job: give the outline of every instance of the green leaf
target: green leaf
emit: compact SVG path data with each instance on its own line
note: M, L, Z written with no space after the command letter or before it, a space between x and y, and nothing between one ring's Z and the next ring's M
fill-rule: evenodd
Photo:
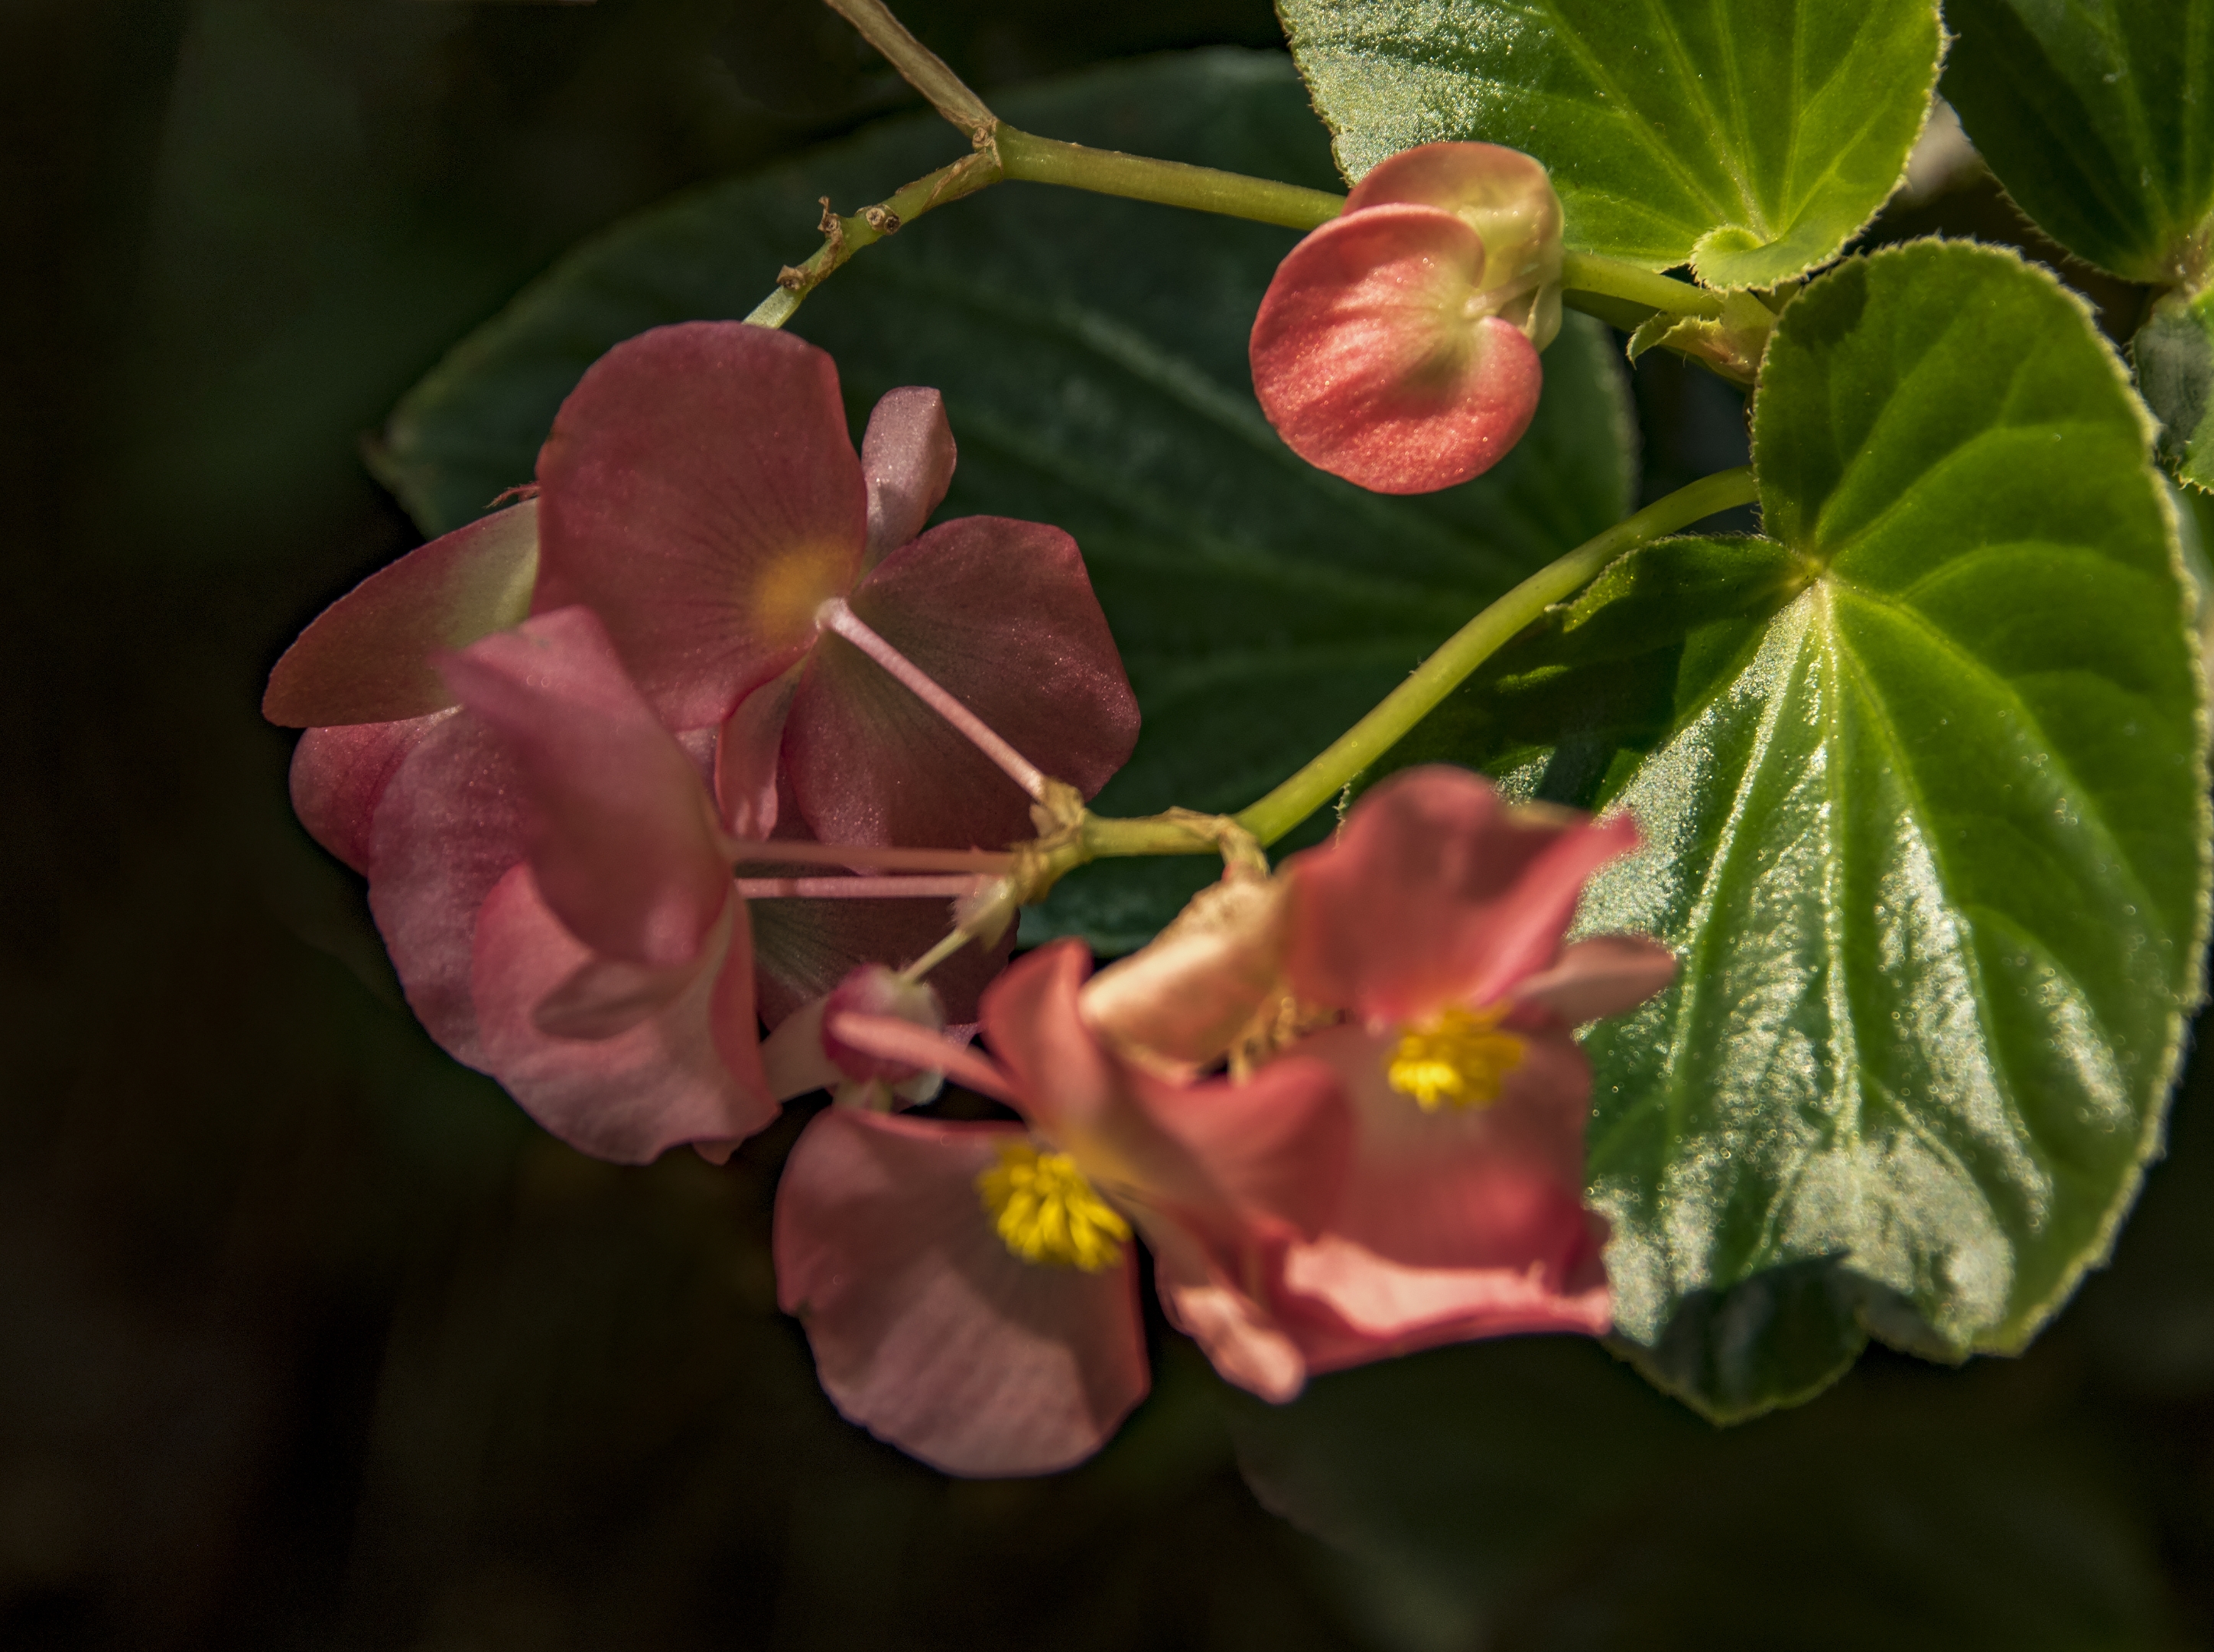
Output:
M2139 388L2149 407L2162 423L2161 450L2180 480L2201 490L2214 490L2214 289L2189 302L2177 296L2162 301L2131 343Z
M1618 519L1630 505L1633 433L1620 367L1605 331L1587 321L1565 329L1545 358L1547 389L1532 431L1506 462L1468 486L1419 499L1373 496L1305 465L1275 438L1251 396L1245 342L1262 292L1295 236L1281 229L1044 187L1011 184L933 212L856 260L808 301L792 327L837 357L856 427L878 395L900 383L942 389L962 457L944 514L990 513L1058 523L1081 544L1147 719L1136 756L1098 801L1108 813L1241 807L1294 770L1358 717L1470 615L1535 567ZM391 422L383 470L427 530L474 516L503 487L526 479L557 404L591 360L620 340L665 321L741 315L810 244L822 193L851 211L950 156L959 140L921 119L890 125L767 174L700 192L620 227L576 252L465 342L401 404ZM1008 95L1000 113L1027 131L1313 184L1330 181L1325 144L1287 62L1275 55L1218 51L1153 59ZM1189 860L1086 868L1025 922L1025 937L1079 932L1106 951L1139 945L1214 867Z
M1355 180L1391 154L1428 141L1479 139L1520 149L1546 163L1563 200L1568 247L1666 269L1689 260L1700 279L1721 287L1769 287L1828 261L1875 215L1900 179L1936 81L1942 38L1935 0L1862 0L1855 4L1783 5L1777 0L1280 0L1295 58L1335 138L1338 163Z
M1838 1374L1870 1334L1937 1358L2021 1348L2107 1249L2156 1142L2207 930L2200 680L2170 508L2120 366L2071 295L2007 252L1924 242L1843 265L1786 309L1764 368L1754 431L1767 538L1667 541L1631 555L1441 708L1392 761L1455 756L1547 798L1631 810L1649 847L1594 879L1579 925L1658 933L1680 950L1679 983L1642 1011L1595 1030L1590 1187L1616 1228L1608 1256L1620 1337L1654 1379L1722 1418L1804 1398Z
M2044 0L1948 0L1944 15L1955 36L1942 86L1970 137L2013 199L2048 236L2088 261L2127 278L2165 285L2207 272L2214 194L2214 0L2102 0L2096 5Z
M1813 1649L2146 1648L2172 1645L2174 1609L2128 1485L2111 1468L2069 1448L2037 1410L2052 1380L2003 1367L1961 1381L1858 1380L1818 1408L1719 1435L1656 1397L1593 1346L1574 1339L1521 1339L1446 1349L1320 1379L1288 1407L1226 1393L1225 1404L1245 1476L1264 1505L1324 1541L1342 1562L1334 1582L1376 1645L1416 1652L1656 1646Z

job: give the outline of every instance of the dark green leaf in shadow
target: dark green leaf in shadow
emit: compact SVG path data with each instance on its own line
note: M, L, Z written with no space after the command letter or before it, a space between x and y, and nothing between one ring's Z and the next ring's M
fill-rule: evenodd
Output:
M1273 1408L1238 1392L1225 1399L1245 1474L1265 1505L1324 1541L1345 1560L1337 1586L1379 1644L1411 1652L1615 1648L1948 1649L1967 1643L2046 1648L2166 1646L2171 1611L2150 1544L2107 1466L2035 1422L2036 1386L2000 1370L1976 1392L1896 1370L1856 1380L1820 1407L1719 1435L1664 1402L1587 1343L1534 1338L1454 1347L1318 1380L1292 1405Z
M962 454L946 514L990 513L1056 523L1080 542L1147 719L1136 756L1098 801L1107 813L1240 807L1282 779L1355 719L1468 615L1534 568L1618 519L1629 505L1633 437L1622 375L1605 332L1586 321L1566 329L1545 356L1546 392L1532 429L1507 462L1471 485L1420 499L1373 496L1309 468L1282 447L1252 399L1244 343L1262 292L1294 236L1287 231L1101 197L1016 184L922 217L838 273L802 310L792 328L835 353L857 423L884 389L912 382L940 387ZM464 343L400 406L388 431L385 472L426 529L451 526L525 478L557 404L591 359L625 336L680 318L742 315L808 243L823 193L849 208L948 158L950 139L927 120L895 123L772 172L689 196L584 246ZM1330 181L1324 140L1285 60L1275 55L1215 52L1156 58L1006 95L1001 112L1024 128L1111 147L1312 183ZM1122 950L1148 937L1209 871L1197 862L1086 869L1026 921L1026 937L1083 933L1104 950Z
M1291 44L1349 177L1356 179L1389 155L1428 141L1479 139L1520 149L1546 162L1563 199L1568 246L1663 268L1687 261L1714 285L1766 287L1826 262L1875 215L1900 179L1936 77L1942 35L1934 0L1872 0L1855 5L1779 6L1775 0L1664 0L1630 9L1611 0L1281 0Z
M2098 5L2049 3L2049 0L1948 0L1944 18L1955 35L1942 85L1968 133L2011 196L2048 236L2088 261L2130 279L2166 285L2183 279L2195 258L2198 278L2206 277L2214 186L2214 0L2104 0Z

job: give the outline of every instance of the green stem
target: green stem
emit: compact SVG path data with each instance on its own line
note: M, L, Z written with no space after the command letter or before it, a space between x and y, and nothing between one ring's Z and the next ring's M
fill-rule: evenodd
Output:
M1563 256L1563 281L1565 291L1592 294L1673 314L1719 317L1722 312L1722 294L1644 269L1623 260L1596 254L1567 252Z
M1758 488L1749 466L1705 477L1660 499L1532 575L1469 621L1415 670L1406 681L1310 763L1234 818L1263 845L1276 841L1340 792L1354 777L1398 742L1477 668L1552 604L1575 592L1618 556L1642 542L1674 532L1717 511L1756 500Z
M780 272L777 289L744 319L752 324L781 328L812 291L860 249L890 236L923 213L1000 181L1001 174L995 154L988 147L908 185L886 199L847 217L832 213L826 199L822 228L826 238L823 246L803 264Z
M1128 155L1031 135L1001 124L994 137L1006 178L1083 189L1307 230L1338 217L1344 198L1327 192L1206 168Z
M945 63L926 47L879 0L824 0L829 8L847 20L945 119L969 134L980 150L998 121L980 96L966 86Z

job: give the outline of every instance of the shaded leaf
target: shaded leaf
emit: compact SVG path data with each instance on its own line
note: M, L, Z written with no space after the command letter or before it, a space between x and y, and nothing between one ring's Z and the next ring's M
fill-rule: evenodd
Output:
M2214 189L2214 0L2103 0L2098 4L2054 4L2052 0L1948 0L1944 18L1956 36L1945 71L1944 91L1982 155L2015 199L2047 235L2089 262L2133 280L2167 285L2184 278L2193 259L2205 278Z

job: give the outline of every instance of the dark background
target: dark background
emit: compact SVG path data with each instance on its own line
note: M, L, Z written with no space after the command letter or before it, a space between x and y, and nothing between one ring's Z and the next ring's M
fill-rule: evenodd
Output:
M1318 1647L1450 1643L1379 1610L1391 1539L1351 1561L1263 1512L1239 1476L1213 1378L1168 1337L1156 1398L1097 1463L1048 1483L949 1484L842 1425L817 1393L798 1329L774 1313L766 1218L789 1121L719 1172L682 1154L644 1172L599 1166L541 1135L487 1083L440 1056L401 1008L352 882L297 830L284 797L290 738L254 714L267 666L306 617L418 537L359 464L358 442L443 351L577 238L686 184L733 174L904 106L902 89L832 15L801 0L607 0L585 7L386 0L0 0L0 1648ZM2122 1559L2099 1644L2206 1644L2214 1616L2214 1103L2191 1086L2123 1255L2027 1358L1943 1374L1881 1355L1810 1411L1718 1438L1529 1563L1467 1560L1510 1605L1494 1621L1500 1644L1827 1644L1837 1600L1866 1599L1852 1632L1970 1645L1987 1611L1902 1595L1813 1528L1794 1559L1760 1558L1763 1626L1707 1632L1672 1555L1711 1530L1706 1588L1728 1592L1746 1509L1717 1509L1720 1484L1789 1510L1857 1496L1851 1452L1791 1455L1825 1429L1897 1435L1895 1396L1995 1415L2032 1459L2076 1464ZM915 0L908 21L982 90L1141 50L1280 39L1262 0ZM1650 493L1743 457L1735 395L1670 360L1639 369ZM1875 1515L1890 1541L1934 1563L1978 1539L1913 1490ZM1987 186L1900 227L2017 233ZM1980 1456L1937 1477L1974 1492ZM1772 1462L1764 1479L1714 1479L1746 1460Z

